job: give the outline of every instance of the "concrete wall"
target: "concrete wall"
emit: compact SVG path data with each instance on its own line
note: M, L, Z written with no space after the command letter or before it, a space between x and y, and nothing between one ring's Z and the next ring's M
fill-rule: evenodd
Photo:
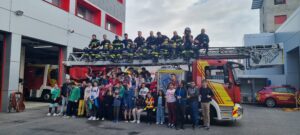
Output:
M244 46L248 46L263 45L270 45L275 43L275 34L273 33L261 33L259 34L248 34L244 35L244 40L243 38L244 43Z
M104 29L105 23L104 17L106 12L102 9L102 20L101 27L97 26L76 16L75 15L75 0L70 0L70 12L67 12L49 4L41 0L0 0L0 30L6 31L46 41L65 46L68 46L78 48L84 48L89 42L92 34L96 34L100 39L104 33L107 34L110 39L113 39L115 34ZM113 3L111 1L107 1L111 5L105 9L109 9L110 15L119 20L123 21L123 28L124 30L125 14L125 6L119 3ZM16 16L14 11L20 10L24 12L23 16ZM69 33L68 30L74 30L74 33ZM115 4L118 6L113 6ZM102 0L103 4L104 0ZM102 5L102 7L106 5Z
M274 0L264 0L263 5L260 11L260 31L263 32L275 32L277 28L278 28L282 25L276 25L274 22L274 16L279 15L287 15L288 19L292 13L300 6L300 1L298 0L286 0L287 3L285 4L276 5L274 4Z
M291 16L276 32L276 42L282 43L284 44L285 54L285 62L286 60L285 68L287 83L292 85L298 88L300 88L300 65L299 67L300 59L299 49L300 47L300 24L299 26L300 18L300 8L298 8Z

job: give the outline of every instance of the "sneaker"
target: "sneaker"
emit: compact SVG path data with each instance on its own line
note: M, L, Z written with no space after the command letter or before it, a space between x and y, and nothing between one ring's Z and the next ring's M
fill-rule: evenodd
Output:
M159 122L156 122L156 125L159 125Z
M100 119L103 121L106 119L104 118Z
M52 115L56 117L57 116L59 116L59 114L55 113Z
M137 124L140 124L140 120L137 120Z
M51 113L47 113L47 116L51 116Z
M95 121L96 119L96 117L93 117L92 120Z
M168 128L172 127L171 126L171 123L168 123Z
M211 128L209 127L205 127L206 130L209 130Z
M160 124L163 125L165 123L161 122Z
M97 121L101 119L97 118L96 118Z
M172 125L169 127L174 128L175 127L174 124L170 124Z
M64 116L63 118L69 119L71 117L69 116Z
M129 121L132 123L136 123L136 120L132 120L134 121Z
M130 121L125 120L125 123L128 123Z
M92 116L88 118L88 120L92 120L94 118Z

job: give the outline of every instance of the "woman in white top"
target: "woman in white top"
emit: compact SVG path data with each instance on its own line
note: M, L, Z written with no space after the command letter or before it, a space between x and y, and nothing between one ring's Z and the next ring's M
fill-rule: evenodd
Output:
M149 90L145 85L145 83L142 83L141 86L141 90L140 88L139 95L142 96L145 100L146 98L146 96L149 91Z
M175 91L176 91L173 84L171 83L170 83L168 88L166 92L166 97L165 97L166 99L168 111L168 124L169 122L168 126L169 128L173 128L175 127L176 117L176 102Z

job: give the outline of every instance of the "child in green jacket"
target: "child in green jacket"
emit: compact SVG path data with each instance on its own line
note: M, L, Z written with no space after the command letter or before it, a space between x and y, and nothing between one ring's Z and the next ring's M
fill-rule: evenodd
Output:
M74 119L76 116L75 116L76 114L77 103L80 97L80 92L79 83L77 83L73 82L72 85L73 86L69 96L67 108L67 117L68 119L71 115Z
M47 115L47 116L51 116L52 114L52 108L56 108L55 109L53 116L58 116L57 111L58 104L60 95L60 89L59 89L57 84L56 83L52 89L51 90L51 94L50 92L51 96L51 99L49 107L49 111Z

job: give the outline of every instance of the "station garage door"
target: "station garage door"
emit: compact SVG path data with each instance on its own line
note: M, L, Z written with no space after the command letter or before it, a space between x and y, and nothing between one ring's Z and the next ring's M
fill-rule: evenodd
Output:
M62 60L61 58L63 53L62 52L62 47L58 45L38 40L30 38L22 38L21 64L20 70L20 77L23 83L22 87L24 95L27 100L45 101L49 100L51 87L52 87L60 81L61 77L60 75L62 74L60 69Z

